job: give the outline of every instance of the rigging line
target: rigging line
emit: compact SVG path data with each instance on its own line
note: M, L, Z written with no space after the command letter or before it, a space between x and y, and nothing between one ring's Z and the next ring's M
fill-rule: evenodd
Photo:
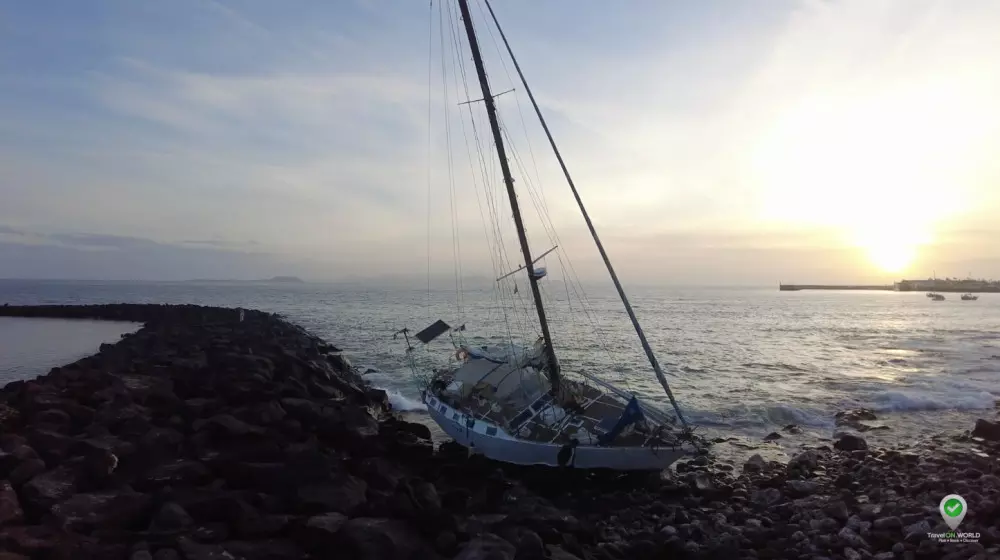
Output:
M537 165L531 145L530 139L527 132L527 128L519 98L515 92L515 100L530 154L534 168L535 175L539 182L543 207L548 211L547 201L542 187ZM513 89L514 80L504 59L504 57L491 26L484 26L487 30L493 43L507 78ZM480 2L475 3L485 21L489 21L486 14ZM529 176L525 172L525 180Z
M536 210L542 222L543 227L550 237L550 241L556 245L561 245L557 230L552 222L547 209L544 211L538 207L542 204L539 200L539 193L535 191L529 180L527 182L528 190ZM576 284L579 284L579 288L582 295L581 300L585 311L589 311L595 315L597 314L586 292L569 256L568 251L564 251L566 258L569 263L575 277L574 292L576 288ZM515 163L524 174L527 175L524 169L523 161L520 157L515 147L512 147L511 152ZM614 360L617 359L610 354L610 349L608 349L610 357Z
M449 169L451 201L452 201L451 207L453 230L453 240L455 255L457 281L460 315L464 321L464 310L465 304L464 295L464 275L462 269L459 217L460 213L456 206L457 192L454 175L454 167ZM454 38L454 30L451 20L451 9L448 9L449 29ZM459 57L457 48L452 50L452 59L454 60ZM459 92L457 87L458 79L457 73L453 72L456 83L456 96ZM460 124L463 128L463 138L464 136L464 123L459 114L459 120Z
M470 174L473 184L479 212L482 219L482 227L490 254L491 265L495 272L499 269L493 249L494 245L491 240L486 223L486 217L483 211L483 201L480 195L470 145L468 131L463 117L459 120L468 159ZM454 56L459 72L453 72L456 84L456 92L460 93L459 83L463 86L466 94L468 96L467 76L461 56L461 48L456 36L452 19L449 13L449 19ZM490 309L488 319L492 316L492 309ZM475 124L473 120L472 126L475 132ZM504 318L505 325L507 322L505 316ZM469 116L473 116L471 110ZM491 290L495 297L495 291ZM478 145L478 136L476 140Z
M504 264L503 269L507 269L511 268L511 262L504 238L503 226L504 221L499 219L500 211L496 206L502 203L500 189L495 189L491 192L495 195L490 200L493 218L496 220L493 222L497 232L501 263ZM527 320L526 315L521 315L517 313L517 298L514 298L514 293L511 293L509 285L502 284L498 286L500 298L505 301L509 300L515 312L513 315L516 331L517 329L523 338L527 332L527 324L531 322ZM488 160L491 173L486 177L487 184L490 178L496 174L496 169L497 161L492 158ZM506 306L502 306L506 317ZM481 158L485 158L485 155L480 151ZM475 128L475 120L473 116L472 122ZM464 64L460 64L460 68L464 69ZM467 89L467 78L464 83ZM467 97L472 97L470 96L467 91ZM477 132L477 142L478 140L478 130ZM495 145L491 142L491 147ZM529 314L531 310L527 310Z
M623 376L625 372L618 363L620 358L613 353L605 340L601 326L596 319L597 315L583 289L581 281L577 278L582 294L581 301L583 310L597 337L599 343L608 355L612 363ZM533 204L541 220L543 228L549 236L551 242L557 246L561 243L556 229L547 210L543 211L538 200L538 193L534 191L529 181L527 186ZM517 152L516 148L512 146L511 151L512 157L520 170L524 173L523 162ZM572 261L567 254L567 260L572 268ZM576 285L574 284L574 293L576 293ZM560 256L560 264L562 265L562 257ZM575 268L573 272L575 276Z
M580 296L577 292L576 284L580 283L580 289L584 297L580 297L583 311L594 332L599 344L606 353L613 366L624 376L624 372L620 364L620 358L613 353L608 345L596 314L589 303L589 299L583 291L582 282L577 279L573 285L574 293ZM527 183L529 195L542 223L543 228L553 244L557 245L561 243L558 233L547 212L540 208L540 202L537 194L528 179ZM518 154L516 148L512 145L511 152L512 158L520 171L526 175L522 160ZM567 254L567 259L572 269L572 261ZM559 256L560 263L565 270L565 264ZM504 135L509 139L509 133Z
M489 178L482 148L482 144L471 105L467 105L477 151L480 167L483 172L483 188L488 211L491 217L490 223L495 230L499 221L496 208L491 199L490 192ZM466 98L470 98L467 74L462 54L460 34L456 33L455 17L449 9L449 28L454 48L453 52L462 78L461 82ZM491 260L495 273L502 268L504 259L503 252L502 236L496 232L498 236L496 244L491 243L484 218L483 226L487 244L491 246ZM502 295L494 286L491 291L501 311L508 340L512 339L510 321L505 307L502 303ZM466 129L464 119L459 119L461 124L474 185L476 187L474 167ZM482 216L482 205L480 201L478 188L476 188L477 205ZM494 245L498 246L495 261L493 250Z
M444 115L448 173L449 189L449 199L451 210L451 226L453 257L453 269L456 293L456 310L458 317L462 317L461 294L458 270L458 261L456 249L456 237L454 213L454 195L453 150L451 141L449 111L450 107L448 92L448 78L445 54L443 11L439 2L439 26L442 31L440 35L441 53L442 85L444 92Z
M428 29L428 89L427 162L427 212L426 235L426 286L425 309L426 318L429 323L431 316L430 306L431 296L431 244L432 180L432 135L433 113L432 88L433 76L432 66L433 56L433 0L429 0Z
M484 178L484 192L488 196L487 200L491 211L491 216L496 220L492 222L494 229L498 225L496 206L489 196L492 191L489 179L490 175L479 134L476 124L475 115L470 106L467 105L473 130L479 157L479 162L483 172ZM466 97L470 96L468 89L468 80L463 58L459 54L461 51L459 35L456 34L453 14L452 10L449 10L449 28L451 32L452 42L455 47L455 51L458 62L457 66L462 74L462 83L464 87Z
M496 287L502 300L509 300L514 311L513 316L515 328L524 339L529 329L529 322L526 317L530 312L529 308L524 315L518 313L518 298L515 298L508 285L501 284ZM490 199L492 214L495 219L494 224L497 232L501 263L506 263L505 269L510 268L510 258L503 237L502 221L499 217L500 212L495 206L500 203L498 190L493 190L497 195ZM513 337L510 331L509 317L506 312L507 308L505 304L502 308L508 328L508 338L513 342ZM496 165L496 160L490 159L491 164ZM472 122L475 128L475 121L473 117ZM464 69L464 64L459 67ZM464 84L467 86L467 79ZM481 151L480 156L484 157Z
M578 192L534 97L524 77L491 7L488 0L484 0L496 25L528 96L543 128L577 202L608 271L642 345L648 359L657 377L668 397L678 417L685 429L690 429L675 398L638 321L604 248L585 208Z

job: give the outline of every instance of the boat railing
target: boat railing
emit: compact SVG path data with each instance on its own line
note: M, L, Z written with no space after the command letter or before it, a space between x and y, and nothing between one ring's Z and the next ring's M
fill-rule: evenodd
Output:
M643 413L646 417L662 424L673 424L674 419L666 412L636 396ZM581 371L576 371L576 373L598 385L604 388L613 394L627 401L635 395L622 390L602 380L591 374Z

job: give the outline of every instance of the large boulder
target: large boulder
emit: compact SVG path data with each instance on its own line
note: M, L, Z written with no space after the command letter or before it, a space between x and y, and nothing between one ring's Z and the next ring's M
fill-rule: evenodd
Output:
M467 542L454 560L514 560L516 553L515 547L510 543L496 535L489 533L485 533Z
M335 512L349 515L354 512L367 501L366 495L367 485L364 480L350 475L346 475L336 482L323 485L311 485L300 487L298 493L298 499L304 510L315 513L330 512Z
M404 522L398 520L381 518L355 518L347 522L340 531L346 545L358 560L417 560L431 557L427 546L416 532Z
M304 545L311 550L319 552L325 551L340 544L339 533L348 520L345 515L333 512L311 517L305 523L300 533Z
M31 558L75 558L74 551L77 539L72 535L52 527L41 525L33 526L14 526L4 527L0 532L0 550L22 554Z
M52 514L62 527L77 532L87 532L97 529L119 529L145 527L147 523L148 511L152 501L150 497L144 494L128 491L109 491L75 495L51 508Z
M167 486L186 485L196 486L211 480L212 472L200 461L179 459L171 462L156 466L148 471L135 482L136 488L144 491Z
M4 480L0 482L0 527L11 524L18 523L23 519L23 515L17 495L9 481Z
M867 450L868 446L867 441L859 435L847 432L837 434L834 448L843 451Z
M993 422L983 419L978 419L972 432L972 436L982 438L991 441L1000 441L1000 422Z
M63 465L37 475L25 484L20 492L25 506L33 515L40 515L46 513L55 505L69 498L76 493L79 479L79 474L69 466Z
M164 504L154 516L152 522L152 528L156 530L172 531L186 528L194 524L194 520L183 507L174 502L169 502Z

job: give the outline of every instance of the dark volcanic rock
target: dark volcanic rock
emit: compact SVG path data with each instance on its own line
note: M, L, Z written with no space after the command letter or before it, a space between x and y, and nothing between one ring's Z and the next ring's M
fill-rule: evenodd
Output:
M30 508L32 514L39 515L49 511L51 507L70 497L76 492L79 476L77 472L67 464L37 475L24 485L21 494L25 507Z
M496 535L487 533L475 538L466 543L460 552L455 558L455 560L513 560L517 551L514 546Z
M348 475L333 483L325 485L313 485L301 487L298 492L299 501L308 510L315 512L335 512L349 514L355 511L366 502L366 494L367 484L361 479Z
M863 421L873 421L878 419L876 415L872 410L862 408L860 409L855 409L839 412L835 414L835 423L838 425L849 425Z
M868 449L868 445L865 439L858 435L847 433L840 433L834 445L834 447L839 450L848 451L863 450Z
M972 432L972 436L982 438L991 441L1000 441L1000 422L993 422L983 419L978 419Z
M341 530L341 534L352 552L361 560L416 560L420 558L428 558L428 548L417 533L402 521L391 519L369 518L356 518L347 522Z
M328 513L321 515L313 516L308 519L300 532L301 539L305 548L319 552L327 551L340 544L339 533L347 521L347 517L338 513Z
M144 494L132 492L108 491L99 493L77 494L54 506L51 511L62 527L75 531L83 531L97 529L118 529L132 527L145 527L147 523L147 513L151 503L151 498Z
M0 482L0 527L22 521L23 515L17 495L10 483L4 480Z
M136 487L141 490L152 489L164 486L185 485L191 485L196 486L209 481L212 475L209 469L201 461L178 459L152 468L136 481Z
M173 502L168 502L161 507L152 520L152 525L155 529L162 530L176 530L185 528L193 525L194 521L185 509L178 504Z

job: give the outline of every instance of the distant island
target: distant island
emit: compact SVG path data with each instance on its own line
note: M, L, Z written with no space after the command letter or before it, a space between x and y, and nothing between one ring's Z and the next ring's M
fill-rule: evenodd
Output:
M268 280L263 280L263 282L268 282L291 283L304 283L303 279L293 276L275 276Z
M194 279L182 281L189 283L296 283L298 284L305 283L305 281L295 276L275 276L269 279L244 280L228 279Z

